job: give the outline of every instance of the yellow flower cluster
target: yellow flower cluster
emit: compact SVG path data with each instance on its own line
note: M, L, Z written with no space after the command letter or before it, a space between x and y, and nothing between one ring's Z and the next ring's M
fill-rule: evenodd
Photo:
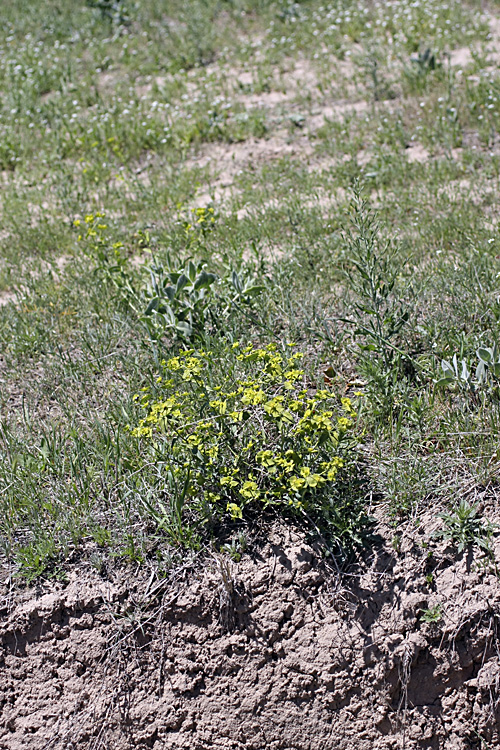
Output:
M147 414L131 432L139 438L154 438L154 451L163 450L163 459L175 476L182 478L189 472L189 495L193 504L238 520L246 507L258 503L262 505L281 504L296 512L306 509L327 495L344 463L350 440L348 434L356 415L350 399L339 399L329 390L312 391L304 386L304 372L296 367L303 354L298 352L290 355L278 350L274 343L262 349L236 343L222 352L229 362L227 367L220 367L221 353L188 350L163 362L164 372L151 389L144 389L137 399Z

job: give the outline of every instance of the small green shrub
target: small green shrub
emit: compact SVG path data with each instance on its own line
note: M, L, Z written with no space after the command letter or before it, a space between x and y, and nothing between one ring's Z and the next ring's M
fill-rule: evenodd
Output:
M457 354L454 354L451 362L443 359L441 363L441 367L443 371L443 376L436 381L437 386L457 385L459 390L475 392L481 386L492 385L496 385L500 376L500 355L495 342L492 347L479 347L476 353L478 359L478 363L473 374L472 368L464 358L459 363Z
M443 67L442 63L438 58L436 52L427 47L424 52L419 52L410 58L409 62L404 65L402 73L403 81L406 85L409 92L421 94L430 89L432 85L436 86L443 80Z
M83 221L77 219L74 223L85 253L95 264L95 273L103 284L109 287L114 298L143 323L151 340L157 342L163 339L185 343L203 343L208 330L226 330L228 321L234 311L240 315L252 317L254 299L260 295L264 287L245 274L230 270L222 276L206 269L206 264L202 262L194 263L191 259L184 263L174 263L168 255L161 263L153 254L153 262L140 270L136 269L124 253L122 242L112 242L104 213L87 214ZM185 222L186 250L198 254L207 235L212 230L215 220L213 208L199 208L193 210L193 223ZM141 239L142 250L150 243L147 232Z
M375 418L381 418L384 422L399 411L399 404L404 403L408 377L416 374L416 365L408 350L402 333L411 317L412 307L406 299L412 296L410 282L402 280L402 270L406 259L401 257L401 249L399 245L383 238L377 215L362 196L359 186L354 186L350 208L352 228L344 234L345 249L344 274L347 286L353 295L348 308L349 317L338 319L351 327L354 350L358 358L359 372L365 381L369 404Z
M96 9L100 14L101 19L111 22L118 25L128 25L130 22L130 11L129 4L123 0L86 0L86 5L91 8Z
M398 290L397 286L403 264L401 259L397 256L398 248L393 246L391 242L382 240L376 214L370 209L360 192L359 187L354 187L350 206L352 229L346 234L345 239L348 252L345 263L345 278L348 286L355 296L352 306L352 317L343 321L352 325L362 351L373 354L382 360L385 371L389 371L394 363L395 356L405 355L397 346L401 333L410 318L410 308L403 296L409 289Z
M164 464L165 489L170 501L161 508L164 529L174 526L177 541L186 541L185 529L195 526L212 528L218 524L237 520L271 506L286 515L302 516L326 529L342 543L358 534L365 519L359 504L335 492L339 478L353 462L355 443L352 433L355 414L350 400L326 390L311 390L306 386L304 372L299 366L302 353L280 353L274 343L260 349L235 343L219 352L189 350L164 362L164 370L154 388L146 388L137 397L146 414L131 432L142 441L146 460ZM148 511L159 521L158 505L148 502Z
M495 527L489 520L479 517L478 505L471 505L463 498L451 512L438 514L443 522L443 528L434 533L435 538L442 539L450 542L457 547L459 554L471 546L477 546L491 556L492 552L490 541Z
M179 338L187 340L202 337L213 296L212 288L217 279L217 275L206 271L202 264L195 265L191 260L185 268L175 271L154 265L151 270L151 285L147 293L151 298L144 313L144 319L152 338L157 339L169 331Z
M85 215L84 220L76 219L73 224L78 233L77 238L85 255L91 259L95 265L95 274L103 286L109 287L114 299L123 303L138 313L140 301L137 289L137 280L129 260L124 252L123 243L112 240L104 212L97 212Z
M44 534L37 540L26 544L19 547L16 552L16 560L20 573L29 583L42 575L53 577L57 575L57 567L54 567L59 556L56 541L50 534Z
M191 260L178 270L171 267L151 266L151 284L144 293L149 302L144 312L143 318L151 339L158 341L167 335L182 342L194 342L203 343L208 330L220 330L226 328L228 320L234 310L245 312L251 311L253 299L260 294L264 287L244 278L234 271L222 278L216 274L207 271L203 263L194 264Z

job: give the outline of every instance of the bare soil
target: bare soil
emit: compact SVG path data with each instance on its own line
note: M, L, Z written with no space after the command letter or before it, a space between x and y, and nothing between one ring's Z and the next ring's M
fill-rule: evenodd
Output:
M236 563L217 555L201 566L181 568L163 580L145 573L133 576L123 568L99 572L83 564L67 583L45 583L35 591L14 592L5 585L0 628L0 748L4 750L176 749L271 750L385 750L394 749L465 750L500 746L499 580L493 565L473 552L462 556L444 546L426 547L427 531L421 528L404 537L397 552L388 540L341 577L298 533L275 528L268 543ZM438 622L425 622L425 612L439 607Z

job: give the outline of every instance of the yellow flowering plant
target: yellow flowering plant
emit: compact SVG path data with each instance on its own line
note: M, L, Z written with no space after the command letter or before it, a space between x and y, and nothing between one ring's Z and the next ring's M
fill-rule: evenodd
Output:
M333 391L308 388L300 362L303 356L291 346L283 353L273 343L263 348L236 343L220 352L187 350L163 362L163 372L153 387L144 389L136 397L145 413L131 433L141 440L143 450L152 452L158 462L164 462L166 472L182 485L189 475L189 486L184 493L182 511L191 522L213 525L226 518L236 520L249 516L257 509L273 506L292 514L316 518L326 522L335 514L333 489L352 456L355 443L352 430L356 415L349 398L340 399Z

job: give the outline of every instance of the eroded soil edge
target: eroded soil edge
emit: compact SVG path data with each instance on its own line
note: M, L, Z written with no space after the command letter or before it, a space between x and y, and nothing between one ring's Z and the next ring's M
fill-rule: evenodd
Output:
M416 538L405 540L397 555L388 544L376 551L364 567L339 581L300 536L278 530L259 554L231 564L219 557L197 575L186 570L161 583L146 575L133 585L117 571L105 575L83 569L66 586L52 584L36 598L28 591L25 599L6 597L1 629L0 686L0 748L7 750L86 748L212 748L262 750L308 750L314 748L464 748L498 747L500 714L499 702L498 617L500 610L500 585L491 567L479 567L473 556L457 557L444 548L429 555ZM424 612L441 612L437 622L425 622Z

